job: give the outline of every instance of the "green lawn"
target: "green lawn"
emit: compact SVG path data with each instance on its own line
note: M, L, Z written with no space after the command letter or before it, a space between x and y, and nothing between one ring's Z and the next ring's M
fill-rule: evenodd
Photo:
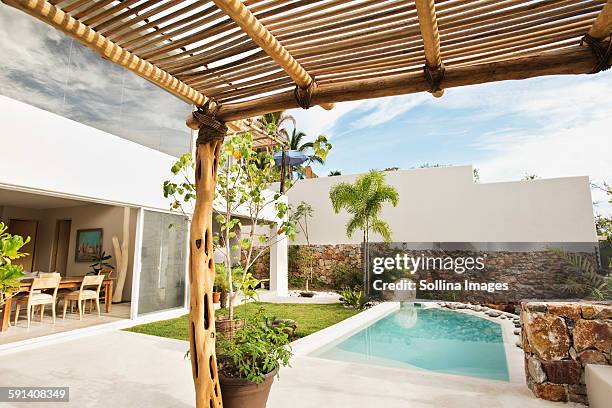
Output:
M294 319L298 324L297 337L303 337L339 322L358 313L358 310L345 308L340 304L319 305L307 304L285 304L263 303L248 304L248 313L253 313L259 309L263 309L264 313L269 316L279 318ZM125 330L129 331L183 340L188 340L188 323L187 314L178 318L140 325ZM235 312L238 317L244 314L246 308L242 305L235 308ZM227 314L227 309L216 311L217 315L223 315Z

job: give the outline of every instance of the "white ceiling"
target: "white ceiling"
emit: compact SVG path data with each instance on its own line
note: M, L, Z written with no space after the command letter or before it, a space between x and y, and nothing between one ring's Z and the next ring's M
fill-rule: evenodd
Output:
M17 191L2 189L0 189L0 206L10 206L22 208L35 209L39 210L87 205L92 204L87 202L56 197L28 193Z

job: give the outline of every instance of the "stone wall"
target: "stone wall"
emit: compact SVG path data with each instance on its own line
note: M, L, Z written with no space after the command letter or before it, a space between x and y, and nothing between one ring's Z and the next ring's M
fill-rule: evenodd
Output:
M414 279L430 281L439 280L462 282L466 280L473 282L493 282L506 283L509 290L492 293L480 291L442 291L418 292L418 297L442 300L464 301L484 303L516 304L525 299L561 299L573 296L562 289L563 285L573 271L563 259L553 252L545 251L518 252L504 251L479 251L401 250L409 256L452 257L485 256L485 270L468 272L459 275L452 271L432 270L414 275ZM339 289L334 286L334 270L340 266L357 269L361 269L361 244L339 244L337 245L311 245L315 260L315 288ZM297 260L304 245L289 245L289 282L299 282L300 272ZM269 278L269 257L262 257L255 266L255 276L262 278ZM373 244L370 256L393 256L397 251L384 244ZM593 254L583 254L594 262Z
M526 299L564 299L574 296L563 289L568 277L575 272L565 260L553 251L506 251L446 250L435 249L423 250L399 250L390 245L377 243L371 246L370 257L393 257L398 254L416 257L443 258L483 258L484 269L468 271L459 274L451 270L431 269L418 272L412 276L413 280L430 282L439 281L454 282L462 284L466 281L477 283L498 283L507 285L507 290L500 290L493 292L468 290L454 291L435 290L429 291L418 290L417 297L422 298L482 303L507 304L517 304ZM593 254L582 254L594 264L595 258Z
M588 404L584 370L586 364L597 364L612 365L612 303L556 302L522 302L521 307L521 328L523 348L525 355L525 370L527 384L536 397L552 401L568 401Z
M334 270L340 266L361 270L361 254L360 245L342 244L337 245L314 245L310 247L313 252L314 262L314 283L311 283L314 289L341 289L334 286ZM306 247L302 245L289 245L289 279L290 287L295 288L300 288L303 280L303 273L301 273L299 262L300 252ZM253 275L259 279L265 279L269 278L269 250L267 253L259 258L255 263L253 267Z

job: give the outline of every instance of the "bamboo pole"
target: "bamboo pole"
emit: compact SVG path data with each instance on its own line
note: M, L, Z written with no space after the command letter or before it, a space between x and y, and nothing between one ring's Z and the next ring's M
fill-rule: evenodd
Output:
M313 81L313 79L300 64L274 36L270 32L253 14L240 0L213 0L218 7L234 21L238 24L245 33L265 52L276 62L299 87L305 89L309 87ZM334 103L324 103L320 106L327 110L333 109Z
M611 34L612 30L612 0L608 0L594 22L588 33L592 37L598 40L603 40Z
M27 13L61 31L102 55L106 59L129 70L180 98L188 103L199 106L204 104L207 100L205 96L165 71L140 58L119 46L45 0L1 0L5 3Z
M423 42L426 64L430 71L436 71L441 69L442 63L440 48L440 37L438 27L434 0L415 0L415 3L418 17L420 30ZM443 89L431 92L434 97L441 97L444 93Z
M591 72L596 63L590 50L586 47L575 46L571 48L511 60L446 69L444 84L448 88L507 80L518 80L547 75L583 74ZM427 91L431 88L421 73L413 73L376 79L358 80L336 84L321 84L313 98L313 103L339 102L407 94ZM245 102L222 105L218 115L226 121L263 114L269 112L298 107L292 92L285 92Z

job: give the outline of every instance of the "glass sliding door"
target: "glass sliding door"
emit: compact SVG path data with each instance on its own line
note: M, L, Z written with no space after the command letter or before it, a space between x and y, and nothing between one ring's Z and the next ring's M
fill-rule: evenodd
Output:
M187 254L187 222L183 216L144 210L141 255L141 267L139 287L138 315L170 309L184 306L185 301Z

